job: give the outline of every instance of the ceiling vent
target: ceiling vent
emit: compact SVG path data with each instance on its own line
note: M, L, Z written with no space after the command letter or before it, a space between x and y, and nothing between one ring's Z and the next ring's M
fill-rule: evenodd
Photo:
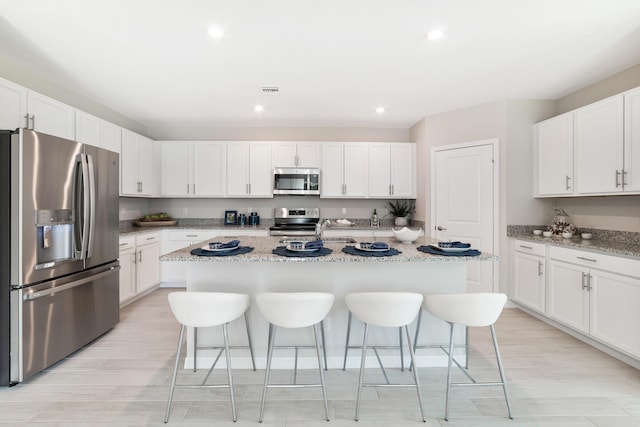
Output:
M262 86L261 89L262 94L267 95L279 95L280 93L279 87L275 86Z

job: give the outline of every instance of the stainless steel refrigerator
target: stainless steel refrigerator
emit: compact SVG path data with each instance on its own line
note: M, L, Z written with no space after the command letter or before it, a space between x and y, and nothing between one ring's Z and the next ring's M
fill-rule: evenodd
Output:
M0 385L10 385L23 381L74 352L111 329L119 320L118 207L119 157L117 153L29 130L21 129L14 131L0 131Z

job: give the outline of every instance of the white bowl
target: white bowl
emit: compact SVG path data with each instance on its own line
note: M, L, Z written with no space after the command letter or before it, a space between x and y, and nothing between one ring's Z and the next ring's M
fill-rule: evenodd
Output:
M554 232L548 231L544 231L543 233L544 237L552 237L553 233Z
M572 232L563 232L562 235L562 237L568 239L572 238L573 234Z
M403 229L398 230L391 228L396 238L403 243L411 243L415 241L420 235L422 231L422 229L413 230L406 227L401 228Z
M592 238L592 233L582 233L581 236L582 239L588 240Z
M536 229L537 230L533 230L533 234L538 236L541 235L542 235L542 230Z

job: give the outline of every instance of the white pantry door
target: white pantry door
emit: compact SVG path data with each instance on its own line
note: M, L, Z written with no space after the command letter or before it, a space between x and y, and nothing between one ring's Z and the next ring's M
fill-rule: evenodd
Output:
M494 167L497 163L494 158L497 151L497 139L453 146L434 147L432 153L432 231L431 236L439 240L449 240L467 242L471 244L473 248L496 254L496 240L494 225L497 221L498 177ZM467 289L470 292L494 292L494 262L468 262Z

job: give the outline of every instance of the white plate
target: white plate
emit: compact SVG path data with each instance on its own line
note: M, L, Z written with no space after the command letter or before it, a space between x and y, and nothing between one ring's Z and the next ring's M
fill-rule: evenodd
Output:
M290 244L287 244L286 249L290 251L297 252L313 252L318 251L322 248L312 248L308 249L303 247L304 248L292 248Z
M390 247L381 249L367 248L362 248L358 242L355 246L356 249L363 251L374 252L378 252L387 251L391 249Z
M471 247L465 248L447 248L431 245L434 247L445 252L462 252L466 251L471 250Z
M222 252L231 251L239 248L240 247L239 243L237 246L226 248L216 248L218 249L210 248L208 245L206 246L201 247L202 250L213 252Z

